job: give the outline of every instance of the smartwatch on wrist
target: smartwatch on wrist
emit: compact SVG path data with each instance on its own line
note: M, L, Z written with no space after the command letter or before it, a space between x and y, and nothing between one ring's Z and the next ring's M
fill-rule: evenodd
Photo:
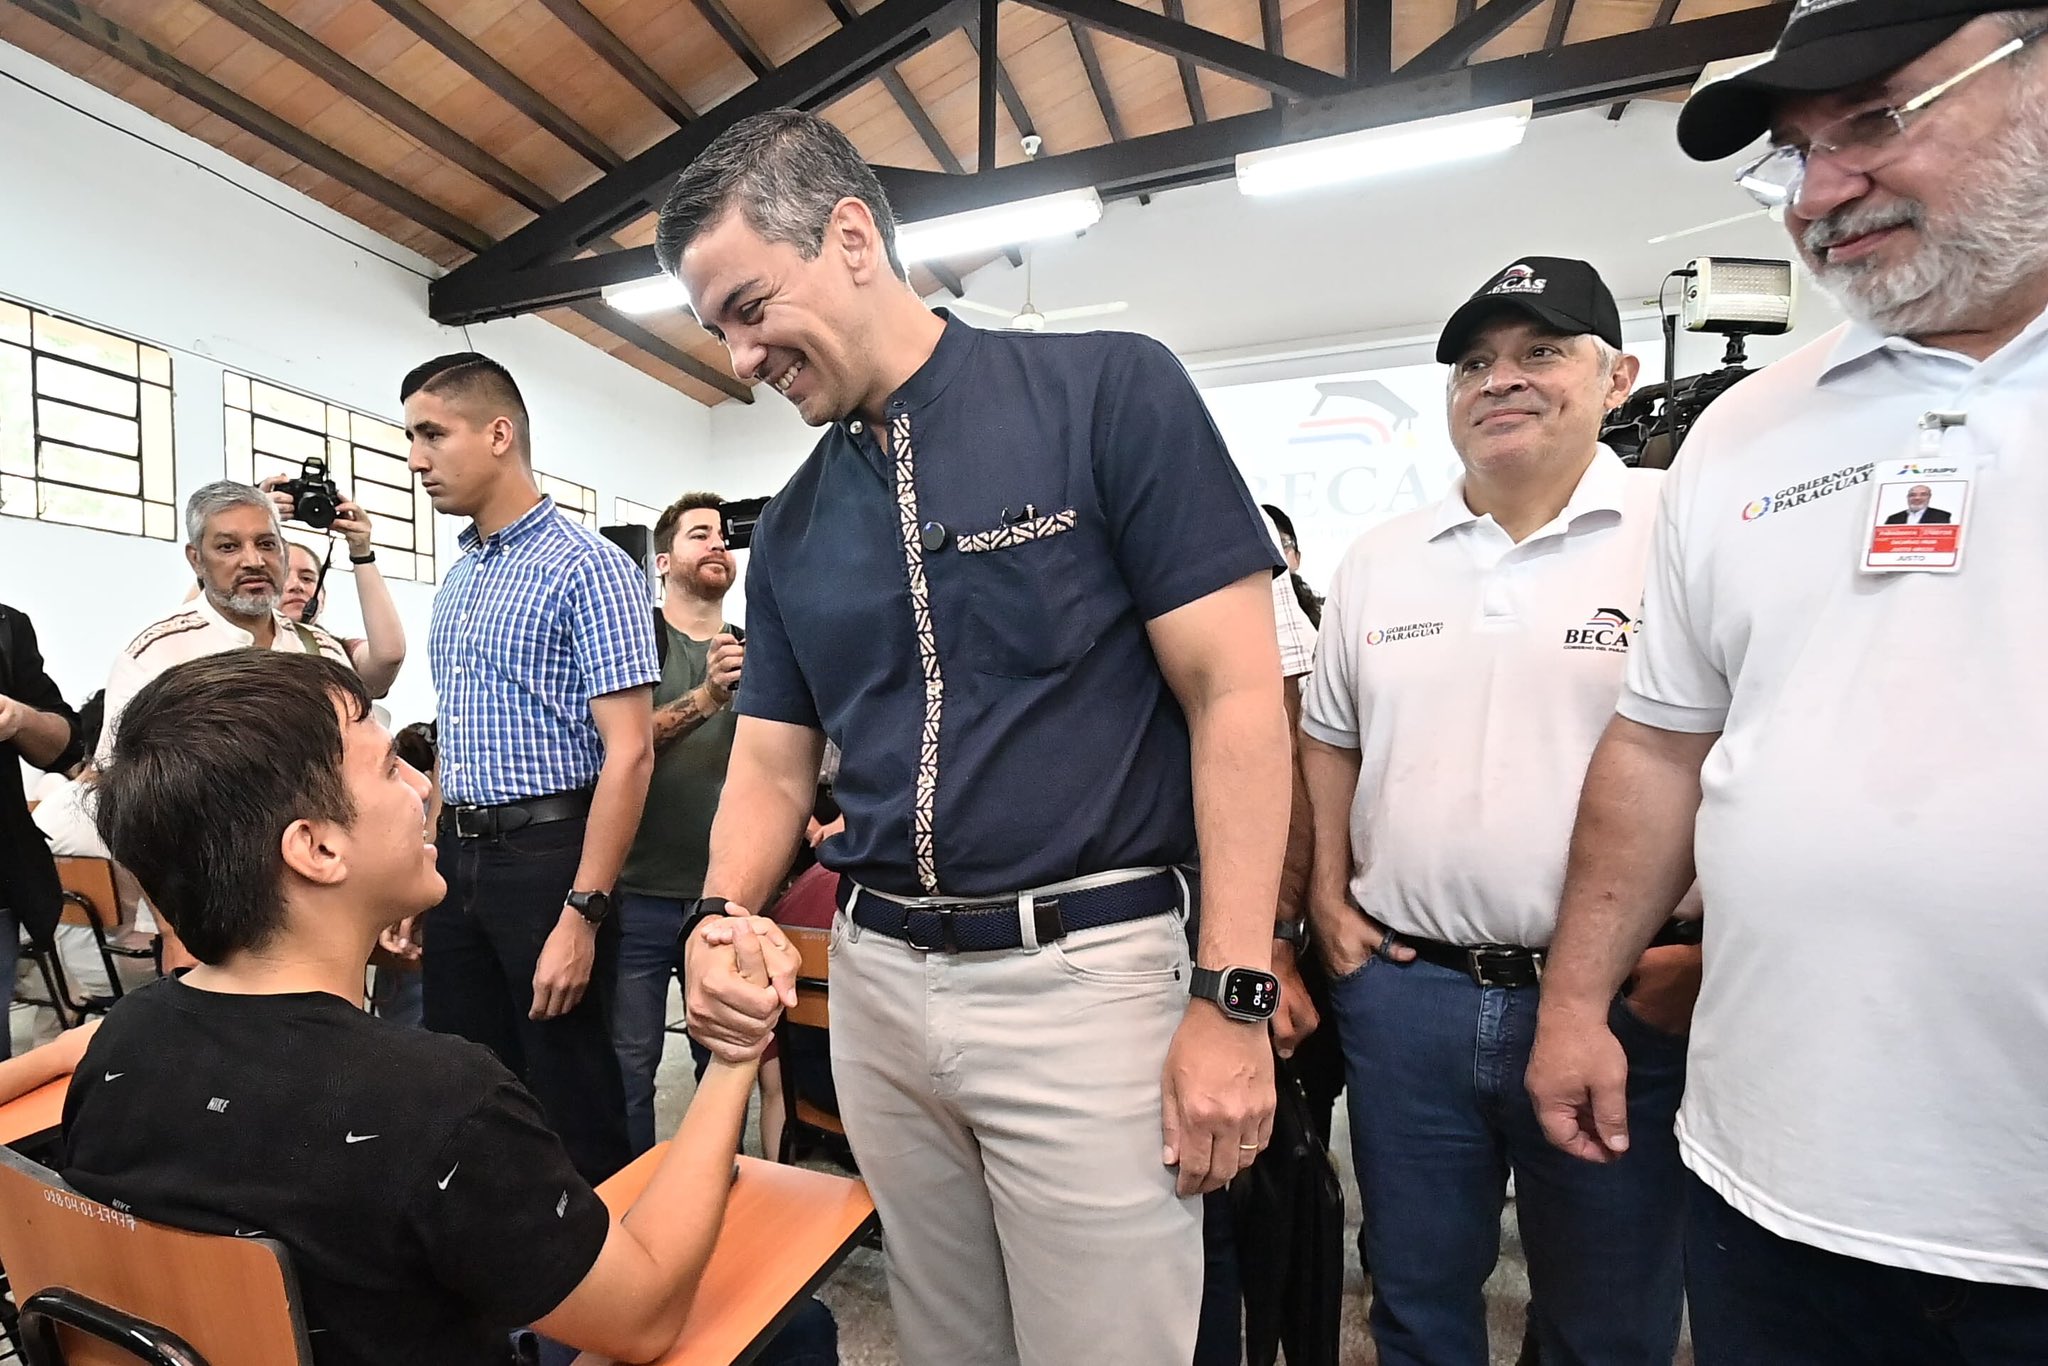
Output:
M571 891L565 899L568 906L576 911L592 926L600 925L611 915L613 907L609 892L599 891Z
M1271 972L1245 967L1231 967L1216 971L1195 966L1191 973L1190 996L1211 1001L1230 1018L1249 1023L1262 1023L1273 1017L1279 1002L1279 981Z
M360 555L355 554L352 550L349 556L350 563L358 565L374 563L377 558L373 549Z

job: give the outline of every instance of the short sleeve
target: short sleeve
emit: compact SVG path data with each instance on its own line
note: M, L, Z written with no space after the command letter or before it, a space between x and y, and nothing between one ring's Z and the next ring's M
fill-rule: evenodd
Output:
M734 704L742 715L815 729L821 728L815 699L794 654L772 583L772 529L764 542L764 527L758 524L749 558L746 586L746 629L744 673Z
M526 1325L556 1309L591 1271L610 1232L610 1215L598 1196L576 1171L531 1094L508 1077L497 1083L452 1135L410 1199L409 1222L436 1279L494 1324Z
M1119 570L1143 618L1150 621L1262 570L1270 573L1282 567L1259 512L1195 386L1170 350L1148 338L1128 337L1107 356L1098 399L1094 456L1095 478Z
M125 649L116 655L104 688L102 727L94 758L103 767L112 755L121 719L126 707L153 676L152 672Z
M571 615L572 645L576 664L589 696L595 698L658 682L659 678L647 584L644 576L622 550L603 542L582 559Z
M1310 737L1335 748L1355 750L1361 747L1362 728L1354 663L1357 658L1355 618L1359 615L1355 559L1348 556L1332 583L1330 595L1325 604L1313 668L1302 693L1301 730Z
M1627 719L1661 730L1708 735L1724 728L1732 695L1728 680L1712 660L1693 614L1687 579L1698 567L1688 562L1685 528L1693 486L1682 464L1679 476L1664 482L1635 641L1631 647L1625 685L1616 710Z

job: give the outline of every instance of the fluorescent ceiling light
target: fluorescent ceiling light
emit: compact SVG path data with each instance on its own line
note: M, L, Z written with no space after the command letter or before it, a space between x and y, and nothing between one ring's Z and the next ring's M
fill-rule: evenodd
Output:
M1521 143L1534 110L1530 101L1370 129L1240 154L1236 159L1236 178L1240 191L1248 195L1276 195L1505 151Z
M899 225L896 240L899 257L906 264L986 252L1039 239L1081 232L1097 223L1104 213L1101 198L1094 188L1082 188Z
M1084 188L898 225L896 241L899 257L907 264L986 252L1043 238L1078 233L1098 222L1104 212L1101 198L1093 188ZM605 304L627 314L646 314L687 307L688 293L675 278L665 275L607 286L601 291Z
M605 303L618 311L629 314L647 314L686 307L688 303L687 291L674 277L664 274L657 277L635 280L603 287L602 296Z

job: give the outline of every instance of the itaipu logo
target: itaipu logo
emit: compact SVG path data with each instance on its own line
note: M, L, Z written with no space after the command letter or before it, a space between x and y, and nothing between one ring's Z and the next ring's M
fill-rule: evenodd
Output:
M1614 608L1602 608L1593 614L1583 626L1568 628L1564 636L1564 648L1579 650L1598 650L1625 654L1629 646L1629 640L1638 626L1626 613Z
M1937 466L1908 463L1900 468L1894 478L1907 476L1920 477L1954 476L1959 472L1959 467L1951 466Z
M1444 629L1444 622L1415 623L1389 628L1372 629L1366 633L1365 640L1368 646L1431 638L1441 635Z
M1525 263L1519 263L1505 270L1500 279L1488 293L1495 294L1543 294L1547 289L1547 279L1536 275L1534 269Z

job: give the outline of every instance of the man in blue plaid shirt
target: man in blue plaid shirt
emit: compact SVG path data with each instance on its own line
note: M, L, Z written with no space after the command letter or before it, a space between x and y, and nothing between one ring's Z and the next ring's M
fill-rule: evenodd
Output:
M609 1030L618 941L610 893L641 816L653 760L651 701L657 669L646 580L628 556L543 497L531 469L528 414L510 373L479 353L456 353L431 360L408 374L400 388L414 469L438 512L472 519L433 605L429 658L439 700L440 778L446 803L436 841L448 893L441 904L388 938L400 952L423 953L424 1023L490 1047L533 1091L584 1177L598 1182L629 1161L621 1077Z

